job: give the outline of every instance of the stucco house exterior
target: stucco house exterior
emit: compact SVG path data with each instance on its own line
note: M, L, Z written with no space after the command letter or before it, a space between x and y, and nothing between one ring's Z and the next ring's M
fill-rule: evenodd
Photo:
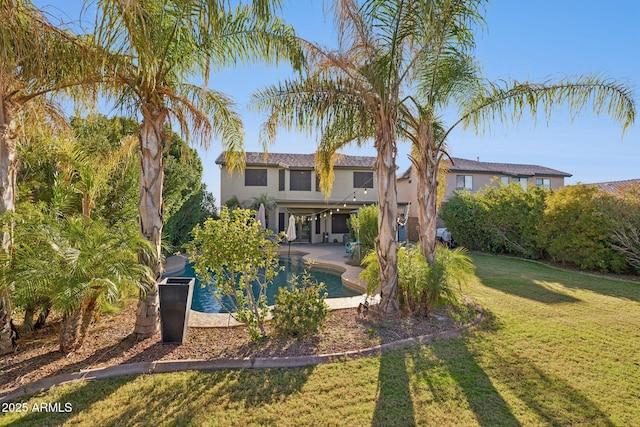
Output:
M484 162L459 158L452 158L448 166L446 188L444 202L457 190L467 190L474 193L487 186L493 185L518 183L525 188L529 186L536 186L553 189L563 188L565 178L572 177L569 173L537 165L502 163ZM407 236L410 241L417 240L416 228L417 224L417 183L412 166L397 177L398 202L407 204Z
M374 168L375 157L342 155L335 163L335 178L332 192L326 197L319 189L319 180L315 171L315 154L268 153L256 152L246 152L245 169L241 172L235 171L230 174L226 164L225 157L223 153L215 160L221 169L221 203L225 203L235 196L242 205L250 205L253 199L265 194L276 202L276 207L267 213L267 227L275 232L286 231L290 215L294 214L296 221L296 241L314 243L339 241L343 242L348 231L347 220L350 214L362 206L377 203L377 192Z

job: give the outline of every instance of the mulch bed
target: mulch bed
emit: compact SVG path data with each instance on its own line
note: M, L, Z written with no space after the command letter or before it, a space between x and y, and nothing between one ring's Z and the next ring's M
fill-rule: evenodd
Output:
M119 364L171 360L266 357L301 356L352 351L409 338L455 329L461 325L447 309L442 309L425 318L401 313L391 318L383 316L374 306L360 314L356 308L331 311L325 324L317 334L301 338L273 336L267 326L270 337L262 342L251 342L245 327L221 328L189 328L186 340L182 345L162 344L159 333L151 338L139 341L132 333L135 320L136 303L131 301L121 313L104 315L93 324L81 349L68 355L58 352L59 320L53 318L44 329L22 334L16 353L0 357L0 398L21 386L46 377Z

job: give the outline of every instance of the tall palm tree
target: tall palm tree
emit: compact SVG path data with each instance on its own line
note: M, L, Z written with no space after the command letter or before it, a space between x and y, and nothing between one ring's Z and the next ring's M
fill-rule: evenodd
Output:
M512 82L501 87L482 81L471 55L474 45L473 30L483 25L482 7L486 0L420 0L365 1L360 8L355 0L341 0L336 7L336 21L341 38L338 51L331 51L310 43L306 46L310 68L303 80L285 82L257 93L253 99L257 108L271 111L264 129L267 141L272 138L279 125L308 129L313 126L323 132L316 159L323 189L330 189L333 178L332 166L338 150L351 143L362 144L371 137L378 152L376 161L379 205L379 236L376 248L381 276L383 310L393 312L397 307L397 260L394 240L396 219L395 170L396 140L409 140L412 144L412 163L417 173L420 240L423 254L430 263L435 263L437 178L441 161L446 155L445 144L447 136L455 126L473 124L477 129L495 117L504 120L518 120L526 109L535 113L540 105L548 115L555 105L566 104L577 113L592 101L595 113L608 112L627 126L634 120L635 106L629 90L614 82L589 76L543 84ZM459 106L460 119L447 129L440 122L440 116L447 108Z
M139 215L141 232L155 247L156 259L152 266L156 279L162 274L161 241L163 222L163 171L162 154L167 145L168 136L163 126L171 120L178 125L187 141L193 135L202 146L207 147L212 134L220 138L230 168L243 167L244 160L242 123L231 99L223 93L206 88L210 72L238 63L259 60L270 62L289 60L298 68L300 59L299 48L292 29L271 14L281 3L277 0L253 0L249 5L241 4L232 10L228 10L228 3L224 0L200 2L189 0L145 0L133 2L122 0L104 0L99 2L96 32L96 39L111 55L106 61L110 82L106 90L122 108L141 116L142 124L139 132L141 176ZM141 300L135 332L142 337L150 336L158 330L158 315L157 285ZM186 82L193 77L203 77L203 83L200 87ZM148 259L141 255L141 262L148 263Z
M386 313L398 311L397 284L397 245L395 239L397 228L396 161L399 124L411 89L425 65L421 62L429 50L438 47L435 42L441 34L435 29L425 34L418 33L423 27L438 23L437 1L367 1L360 7L356 0L340 0L335 6L335 20L340 36L338 51L332 51L312 43L305 44L310 66L307 74L302 80L285 82L257 93L253 98L257 108L270 110L271 114L264 128L266 136L272 138L278 125L307 129L312 126L320 130L322 134L316 158L316 168L321 178L321 186L326 194L333 184L333 166L338 150L355 141L359 146L372 137L377 153L375 165L378 191L379 211L378 219L379 231L376 246L382 295L381 306ZM457 2L455 23L461 37L468 35L467 27L480 16L477 12L478 2Z
M38 113L39 123L58 124L62 122L62 114L50 97L54 93L74 86L95 83L97 74L91 72L87 59L91 57L91 50L83 47L84 40L77 39L70 33L56 27L28 0L0 0L0 215L2 219L2 249L6 254L12 244L13 228L11 213L15 211L18 163L17 142L21 132L21 120L25 115ZM0 355L12 351L10 326L11 316L11 300L8 286L4 280L0 284Z

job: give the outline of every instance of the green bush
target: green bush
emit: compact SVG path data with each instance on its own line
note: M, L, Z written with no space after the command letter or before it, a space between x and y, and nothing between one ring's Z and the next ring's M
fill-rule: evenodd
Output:
M299 336L316 333L327 318L329 308L325 302L327 294L325 284L315 282L306 270L301 277L301 282L299 283L300 276L294 275L290 281L290 287L280 287L275 298L275 304L272 311L272 326L277 334Z
M461 247L451 250L443 245L437 245L436 250L436 262L430 266L421 253L419 246L401 246L398 251L398 297L401 307L412 312L418 312L425 315L434 308L446 303L458 303L458 294L454 285L461 285L466 278L473 272L474 267L465 249ZM367 293L372 294L379 286L379 269L375 252L371 252L362 260L365 267L359 278L367 283Z
M481 250L487 247L490 240L487 234L483 222L486 215L484 211L487 207L480 203L476 196L467 191L457 191L441 208L439 214L457 244L475 250Z
M280 270L277 254L278 241L272 239L272 231L263 230L259 222L255 220L255 212L247 209L237 209L232 212L224 205L221 210L220 218L216 220L209 218L201 225L197 225L193 230L193 240L188 246L188 254L198 278L202 283L214 283L218 290L213 293L218 300L238 321L245 323L253 340L260 340L266 336L264 323L268 308L266 301L266 290Z
M378 235L378 205L369 205L361 207L357 214L352 214L348 221L348 226L350 230L350 236L352 240L356 240L360 242L360 254L363 255L374 249L375 240Z
M540 232L540 241L554 261L573 264L583 269L599 270L604 272L611 271L617 273L623 272L627 265L624 254L616 251L612 247L614 234L620 213L620 209L616 196L602 192L597 187L584 185L573 185L562 188L554 193L548 198Z
M457 243L468 248L499 254L510 254L527 258L539 258L543 252L538 243L538 230L545 206L545 200L550 191L531 186L526 192L518 183L507 186L488 187L485 191L473 194L465 191L457 193L442 207L440 215Z

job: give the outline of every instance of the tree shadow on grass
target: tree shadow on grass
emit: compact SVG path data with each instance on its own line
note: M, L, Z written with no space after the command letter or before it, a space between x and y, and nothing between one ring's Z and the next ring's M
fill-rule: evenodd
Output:
M611 426L615 425L604 412L599 409L596 404L582 393L560 378L546 373L531 360L505 348L501 348L490 355L492 364L500 374L500 382L505 383L512 391L520 399L543 420L550 425L590 425Z
M24 416L6 424L0 423L8 427L21 427L34 426L41 427L62 425L82 411L86 410L93 404L106 399L127 383L131 381L136 377L123 377L115 380L95 382L85 382L73 388L56 399L52 399L49 394L40 393L23 397L14 401L18 403L23 402L28 403L28 411ZM47 405L47 409L40 407L41 403Z
M547 304L558 304L577 303L582 301L570 295L552 290L551 288L541 281L528 279L523 281L522 278L512 281L506 283L502 281L494 281L490 279L484 279L480 278L479 283L484 286L506 293L523 298Z
M380 364L378 382L377 400L372 422L372 426L390 426L394 425L403 426L415 426L416 422L410 387L410 380L407 368L406 352L402 351L396 351L390 352L384 351L380 357Z
M517 426L522 425L512 412L511 408L494 386L492 380L477 362L473 353L466 344L467 336L435 341L430 347L440 363L444 364L448 376L455 381L464 398L473 412L479 425L484 426ZM430 387L433 395L437 399L441 396L445 396L444 399L450 399L452 390L443 388L442 384L436 381L429 375L429 371L436 366L428 366L433 363L417 353L413 354L415 366L423 368L418 370L424 372L423 379Z
M257 405L270 404L283 399L292 394L299 392L306 383L309 377L315 368L314 366L309 366L305 367L292 369L270 369L262 370L246 369L231 371L227 373L231 380L225 381L224 386L220 387L220 392L228 396L231 401L244 403L245 407L253 407Z
M556 283L568 289L586 290L603 295L640 302L640 276L634 281L616 280L600 274L569 269L536 261L476 254L475 258L483 260L476 272L476 274L484 285L509 293L542 302L549 303L578 302L570 300L572 296L555 293L539 283ZM519 286L513 282L523 282L527 284ZM501 274L497 272L503 270L508 272ZM514 277L507 277L510 273Z

